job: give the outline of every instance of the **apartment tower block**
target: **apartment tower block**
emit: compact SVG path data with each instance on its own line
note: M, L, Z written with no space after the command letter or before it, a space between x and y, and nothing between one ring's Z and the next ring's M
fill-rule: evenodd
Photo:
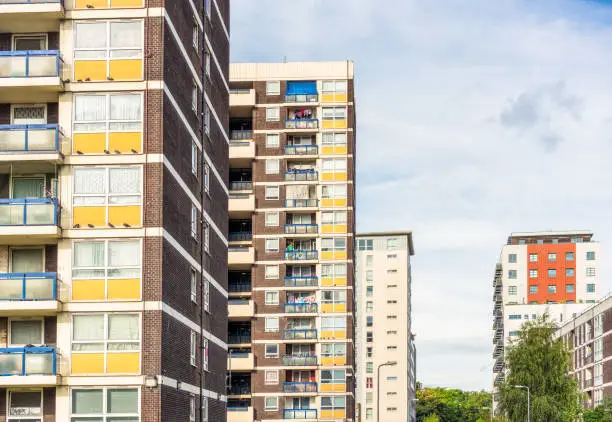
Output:
M225 379L227 348L227 218L229 135L229 0L11 0L0 4L0 420L40 422L89 421L226 421Z
M305 421L354 421L354 262L355 204L354 185L355 123L352 62L294 63L232 64L230 72L230 166L229 235L229 374L228 421L239 422L290 419Z

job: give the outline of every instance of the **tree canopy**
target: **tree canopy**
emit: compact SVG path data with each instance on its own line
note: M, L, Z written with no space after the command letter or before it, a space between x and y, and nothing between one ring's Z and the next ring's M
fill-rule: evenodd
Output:
M467 392L457 389L435 388L421 388L417 390L417 422L463 422L490 421L491 394L485 391L475 392Z

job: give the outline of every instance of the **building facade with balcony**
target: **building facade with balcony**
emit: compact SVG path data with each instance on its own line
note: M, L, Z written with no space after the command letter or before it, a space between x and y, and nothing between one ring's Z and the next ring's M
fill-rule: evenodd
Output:
M352 62L331 63L232 64L230 74L230 105L229 296L229 331L228 422L269 421L284 419L306 421L350 421L354 420L354 239L354 151L355 130Z
M495 399L497 388L505 377L504 356L505 349L518 335L523 323L547 313L554 322L561 325L581 313L599 299L599 243L592 240L593 233L586 231L561 231L555 232L513 233L508 237L507 244L502 248L500 261L496 266L493 284L493 356L493 378L494 408L497 404Z
M412 422L416 421L416 352L412 330L411 305L411 258L414 254L412 232L379 232L377 233L358 233L357 238L356 265L356 314L357 328L356 332L357 402L360 409L362 421L403 421ZM380 419L377 419L377 407L380 412ZM378 370L380 366L380 381L378 378Z
M225 375L227 359L227 214L229 138L229 0L166 2L150 0L12 0L0 2L0 420L36 422L93 420L150 421L226 421Z

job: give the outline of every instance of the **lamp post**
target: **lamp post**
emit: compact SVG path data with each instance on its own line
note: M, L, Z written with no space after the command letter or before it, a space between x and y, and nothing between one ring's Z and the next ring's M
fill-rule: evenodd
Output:
M377 415L376 422L380 422L379 416L380 408L380 383L381 385L380 378L380 371L381 367L386 366L395 366L397 362L390 361L388 361L377 366Z
M518 389L526 389L527 391L527 422L530 422L530 391L529 387L522 385L515 385L514 387Z
M411 403L414 402L416 403L420 400L416 398L413 398L408 400L408 421L411 422L412 422L411 415ZM416 421L416 418L415 419Z

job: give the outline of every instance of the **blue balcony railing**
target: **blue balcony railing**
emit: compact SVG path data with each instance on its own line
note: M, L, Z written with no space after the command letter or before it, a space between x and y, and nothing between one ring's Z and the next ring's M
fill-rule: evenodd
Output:
M285 102L288 103L299 103L318 102L318 94L287 94L289 95L285 95Z
M318 174L316 170L312 169L289 169L284 174L284 181L318 181Z
M0 301L7 300L16 301L57 300L57 280L56 273L5 273L0 275Z
M30 226L57 225L57 210L58 208L56 199L42 198L33 198L31 199L0 199L0 226Z
M283 339L288 340L302 340L317 339L317 329L290 329L283 331Z
M318 155L318 145L289 145L285 147L285 155Z
M284 303L284 313L313 313L317 312L318 307L316 303Z
M284 287L312 287L318 285L318 277L314 276L286 276L284 279Z
M284 259L290 261L312 260L316 260L318 256L318 250L286 250L284 253Z
M318 231L318 224L285 224L284 229L284 233L289 234L316 234Z
M282 362L284 366L312 366L317 365L317 356L315 355L299 356L301 355L286 355L282 357Z
M22 348L0 348L0 376L14 376L37 375L56 375L57 357L55 348L49 347L24 347Z
M62 60L59 51L55 50L29 50L25 51L0 51L0 78L46 77L60 76L60 67Z
M296 208L313 207L317 207L318 205L318 200L316 199L288 199L284 201L284 204L285 208Z
M0 153L7 152L50 152L59 150L59 128L57 124L31 124L27 125L0 125Z
M317 419L318 415L317 409L283 409L283 419Z
M285 121L285 129L318 129L318 119L291 119Z
M317 382L285 382L283 385L283 392L290 393L300 393L317 392Z

